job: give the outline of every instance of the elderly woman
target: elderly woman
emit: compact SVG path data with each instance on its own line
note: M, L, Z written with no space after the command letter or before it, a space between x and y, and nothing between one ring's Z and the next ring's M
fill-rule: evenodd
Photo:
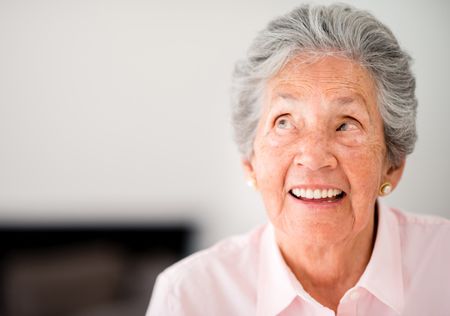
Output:
M271 22L255 39L245 60L238 63L234 75L233 122L248 181L261 193L270 223L245 235L227 239L172 266L159 276L147 315L450 315L450 222L443 219L413 215L381 205L377 198L393 191L400 180L407 155L412 152L416 139L415 118L416 114L415 81L410 69L410 58L400 47L390 30L368 13L343 5L326 6L302 6Z

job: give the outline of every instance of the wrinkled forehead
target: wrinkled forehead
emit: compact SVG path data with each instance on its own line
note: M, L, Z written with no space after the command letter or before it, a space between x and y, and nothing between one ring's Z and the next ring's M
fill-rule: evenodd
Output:
M267 86L268 100L278 96L288 96L294 98L300 98L313 93L320 94L326 98L344 98L361 97L364 101L368 102L372 100L376 100L376 85L371 73L358 62L343 56L335 55L299 54L288 62L276 75L269 80Z

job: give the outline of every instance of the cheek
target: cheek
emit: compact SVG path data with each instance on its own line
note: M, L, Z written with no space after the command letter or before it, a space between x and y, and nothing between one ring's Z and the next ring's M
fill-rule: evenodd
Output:
M352 148L355 147L359 147L364 146L365 138L363 134L358 132L354 132L352 133L342 134L338 134L336 138L336 142L343 145L344 146Z
M269 133L265 137L261 142L266 149L276 152L277 155L282 154L286 152L289 153L292 149L297 141L299 136L297 131L286 131L282 134L278 134L274 132Z
M260 183L259 187L268 186L274 189L277 187L282 187L284 180L284 176L286 173L289 163L288 154L285 147L276 142L267 141L267 142L255 149L255 166L257 181L262 183Z
M359 231L367 227L373 217L373 213L375 202L378 196L378 190L382 171L383 153L381 145L374 147L356 150L346 150L344 162L340 164L349 182L350 188L349 203L349 207L353 215L353 230Z
M364 201L370 204L377 198L378 186L381 180L383 172L383 165L385 149L383 145L379 145L381 142L374 142L367 146L363 146L356 149L349 149L347 148L341 152L342 161L341 165L347 175L350 184L353 197L355 201Z
M295 135L278 135L274 133L269 133L255 141L255 156L259 158L260 169L262 172L267 171L272 168L280 171L280 169L287 168L290 158L292 157L295 140ZM273 170L268 171L273 175Z
M285 187L285 181L287 172L291 164L291 159L290 150L281 142L273 138L269 139L267 138L262 142L255 142L255 159L254 163L257 186L262 197L267 210L274 215L279 213L282 208L287 193Z

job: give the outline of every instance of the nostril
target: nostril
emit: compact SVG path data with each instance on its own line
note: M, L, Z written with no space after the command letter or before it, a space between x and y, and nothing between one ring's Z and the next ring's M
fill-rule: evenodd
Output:
M337 160L334 154L327 150L319 150L315 149L313 150L305 151L297 153L294 158L294 164L305 167L313 171L318 170L324 168L335 168L337 165Z

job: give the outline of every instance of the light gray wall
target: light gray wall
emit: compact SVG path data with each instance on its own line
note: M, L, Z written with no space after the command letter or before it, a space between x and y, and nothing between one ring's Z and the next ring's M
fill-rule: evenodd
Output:
M190 219L198 222L202 232L199 246L205 246L227 235L244 231L265 220L264 210L257 194L246 187L229 125L229 80L234 61L243 55L255 33L272 18L294 7L299 1L222 1L64 0L0 0L0 221L60 221L71 220L100 221L141 221ZM415 59L414 69L418 83L417 93L420 104L418 121L419 139L415 153L410 157L404 178L398 190L387 199L388 203L411 211L450 216L450 209L446 199L449 175L450 134L448 97L450 65L449 2L445 1L349 1L357 6L371 11L391 28Z

